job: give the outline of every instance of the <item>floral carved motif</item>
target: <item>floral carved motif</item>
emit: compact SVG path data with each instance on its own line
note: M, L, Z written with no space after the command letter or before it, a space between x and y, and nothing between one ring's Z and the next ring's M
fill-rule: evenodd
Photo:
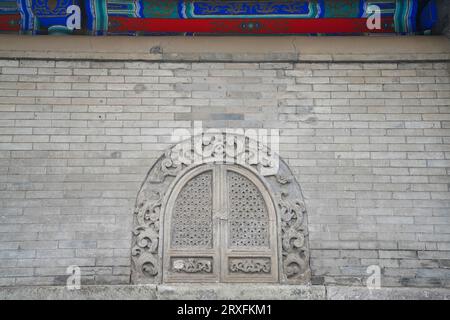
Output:
M282 239L282 246L283 266L284 272L288 280L298 278L308 277L309 267L309 260L307 244L306 242L307 230L305 223L305 219L306 209L303 201L295 199L287 199L287 193L282 193L278 204L281 223Z
M159 237L160 225L160 211L162 203L162 197L160 193L156 192L157 200L145 200L139 203L135 211L135 222L137 225L133 232L132 260L133 262L134 268L147 277L155 277L159 271L160 262L158 258Z
M177 259L173 260L172 265L172 271L179 273L212 273L212 261L209 259L187 258L184 259Z
M231 259L230 261L229 268L231 272L236 273L242 272L243 273L270 273L271 269L271 265L270 258L262 258L258 259Z

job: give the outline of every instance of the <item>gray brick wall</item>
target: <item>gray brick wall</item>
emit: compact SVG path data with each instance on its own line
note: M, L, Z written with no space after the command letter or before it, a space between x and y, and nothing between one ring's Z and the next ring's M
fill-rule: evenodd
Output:
M192 126L192 120L202 120L207 127L281 128L281 153L293 170L303 190L309 214L311 261L314 283L363 284L368 265L381 265L383 286L450 287L450 80L449 63L190 63L0 60L0 286L65 284L67 265L77 265L82 268L84 284L129 284L130 265L131 222L134 203L139 187L152 164L170 144L170 135L175 128Z

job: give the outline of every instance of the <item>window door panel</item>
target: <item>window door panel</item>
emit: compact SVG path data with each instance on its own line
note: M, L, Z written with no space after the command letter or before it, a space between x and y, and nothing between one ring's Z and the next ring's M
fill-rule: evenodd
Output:
M164 277L166 282L278 282L278 266L275 210L268 192L260 180L248 170L237 166L221 165L208 165L185 176L177 183L168 202L165 228Z

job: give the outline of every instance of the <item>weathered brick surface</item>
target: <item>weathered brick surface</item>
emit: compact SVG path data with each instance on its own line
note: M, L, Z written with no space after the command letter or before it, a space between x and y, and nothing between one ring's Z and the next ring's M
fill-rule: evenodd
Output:
M280 151L293 170L303 190L309 214L311 265L315 283L363 284L368 265L381 265L383 275L382 284L388 286L425 286L450 287L450 80L449 63L179 63L0 60L0 285L65 284L67 265L81 266L84 283L108 284L129 284L131 225L134 200L149 168L170 144L170 135L175 128L192 126L192 120L200 120L209 127L281 128Z

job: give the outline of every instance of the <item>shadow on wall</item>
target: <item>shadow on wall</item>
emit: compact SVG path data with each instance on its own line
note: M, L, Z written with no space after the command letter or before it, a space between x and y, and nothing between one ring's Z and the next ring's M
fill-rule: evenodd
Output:
M447 0L438 0L437 2L439 19L436 28L435 32L437 33L441 33L445 35L450 38L450 2Z

